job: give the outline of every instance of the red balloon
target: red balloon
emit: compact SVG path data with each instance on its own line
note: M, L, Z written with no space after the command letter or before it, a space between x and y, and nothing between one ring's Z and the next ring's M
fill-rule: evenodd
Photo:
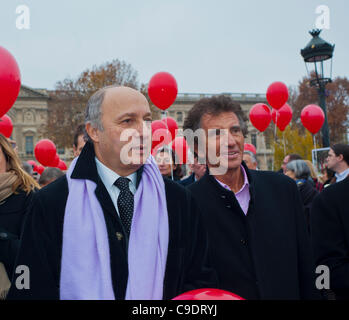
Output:
M159 144L164 141L164 136L161 134L166 134L167 130L168 131L167 127L165 123L159 120L154 120L151 125L152 135L152 149L153 149Z
M170 73L166 72L158 72L152 77L149 83L148 88L148 94L151 100L154 104L156 106L161 110L165 110L171 106L177 97L178 89L176 80Z
M171 117L167 117L161 120L162 121L167 125L167 127L171 134L173 140L175 139L178 128L177 122Z
M319 106L312 104L310 104L303 108L302 112L301 113L301 121L305 128L309 130L312 134L316 134L321 128L324 123L325 119L325 116L323 111Z
M176 154L177 155L176 160L176 164L184 164L187 162L188 156L188 149L189 149L186 141L184 137L177 137L173 140L172 144L172 148L173 150Z
M54 158L48 166L51 167L58 167L60 159L57 153Z
M277 127L281 130L279 131L284 131L288 124L291 122L293 113L291 107L286 103L285 105L278 110L273 109L272 112L272 119L275 124L276 122Z
M174 298L173 300L245 300L245 299L233 293L224 290L207 288L208 289L199 289L186 292Z
M45 169L43 166L39 165L35 168L37 169L32 169L41 175Z
M249 114L250 120L253 126L261 132L265 131L269 125L271 121L271 116L269 107L265 104L261 103L256 103L251 109Z
M55 162L56 154L56 147L54 143L51 140L47 139L41 139L36 145L34 149L34 155L38 162L44 166L52 166L51 164Z
M268 87L266 95L267 100L271 106L275 109L279 109L287 102L289 93L288 94L288 89L286 85L284 83L280 82L274 82Z
M5 137L10 138L13 130L13 125L12 121L10 117L6 115L4 115L4 116L0 118L0 133L4 135Z
M60 159L59 162L58 166L56 167L63 171L67 170L67 166L65 162Z
M4 48L0 46L0 118L8 112L15 102L18 96L20 90L21 82L20 70L16 61L12 54Z
M27 163L31 165L33 169L33 171L36 171L37 167L38 167L35 161L31 160L28 160Z
M250 151L254 154L256 155L256 149L254 145L247 143L245 143L244 146L244 151Z

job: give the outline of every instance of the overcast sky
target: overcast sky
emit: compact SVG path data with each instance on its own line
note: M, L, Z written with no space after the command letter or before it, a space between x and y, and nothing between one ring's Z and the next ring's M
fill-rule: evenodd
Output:
M333 76L349 76L349 0L320 1L316 0L246 0L242 1L226 0L130 0L126 1L112 0L87 1L79 0L0 0L0 45L8 49L17 59L22 75L22 83L34 88L53 88L56 82L67 77L76 77L85 69L118 58L131 64L138 72L140 82L148 82L151 76L158 71L170 71L178 81L179 92L213 93L230 92L264 93L272 81L283 81L288 85L295 85L307 73L299 51L312 39L308 31L314 27L317 16L315 10L318 5L327 5L330 10L330 29L322 31L322 36L326 41L336 44L333 63ZM30 30L20 30L16 29L16 6L25 4L30 10Z

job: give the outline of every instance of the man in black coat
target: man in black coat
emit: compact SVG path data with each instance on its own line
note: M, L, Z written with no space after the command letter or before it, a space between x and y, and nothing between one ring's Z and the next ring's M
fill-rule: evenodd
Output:
M218 274L219 288L233 292L247 299L312 299L320 297L315 287L315 272L309 238L300 198L295 182L287 177L273 172L249 170L242 160L244 145L245 124L246 118L239 105L226 95L199 100L189 112L184 124L184 130L201 130L201 145L199 133L198 143L193 146L202 158L206 158L209 169L205 176L189 188L196 199L203 213L209 236L209 256L212 266ZM189 141L194 139L188 137Z
M144 178L145 167L140 163L132 162L126 163L122 161L121 151L128 141L122 140L120 137L124 129L134 129L144 141L134 149L136 153L146 155L148 137L144 132L144 124L151 121L150 109L146 98L136 90L124 87L108 87L98 91L90 98L86 112L86 129L89 139L76 162L69 177L64 176L38 192L34 197L31 209L25 225L20 249L16 265L26 265L30 271L30 289L22 289L12 285L8 299L60 299L62 295L61 279L62 275L65 234L67 215L65 211L73 183L81 181L92 181L96 186L94 193L102 209L109 247L110 266L104 266L111 274L111 286L116 299L125 299L131 275L129 271L130 258L128 254L132 231L126 223L123 204L133 198L131 185L126 197L119 201L124 191L120 189L119 195L114 198L114 193L119 191L106 183L108 177L103 176L102 171L112 176L116 173L121 177L135 177L134 189L137 189ZM215 276L207 266L207 239L197 207L188 191L166 178L164 182L168 222L168 247L163 282L159 284L163 289L162 299L170 299L185 291L205 287L215 287ZM78 259L76 268L82 267L82 272L87 272L93 265L85 265ZM96 274L94 281L103 281L109 274ZM68 271L75 267L69 259L66 263ZM154 211L141 211L142 215L154 215ZM76 244L83 252L86 243ZM141 245L148 246L148 239L143 239ZM79 299L79 292L72 293ZM76 290L68 285L67 290ZM135 267L144 268L143 263ZM75 254L81 254L79 248ZM135 284L142 289L142 284ZM76 203L80 200L76 197ZM98 214L95 210L92 214ZM141 240L142 234L138 234ZM133 274L138 272L133 270Z
M317 265L323 265L328 267L330 272L330 288L336 295L336 299L349 299L349 211L348 207L349 183L349 177L342 181L326 188L315 198L312 204L311 215L312 239L316 262Z

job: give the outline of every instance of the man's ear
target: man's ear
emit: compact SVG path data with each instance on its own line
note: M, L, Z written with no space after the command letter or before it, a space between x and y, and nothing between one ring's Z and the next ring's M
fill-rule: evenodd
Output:
M338 157L341 162L344 158L343 159L343 154L340 154Z
M87 123L85 128L88 135L92 140L94 142L99 142L99 140L98 129L91 126L91 123Z

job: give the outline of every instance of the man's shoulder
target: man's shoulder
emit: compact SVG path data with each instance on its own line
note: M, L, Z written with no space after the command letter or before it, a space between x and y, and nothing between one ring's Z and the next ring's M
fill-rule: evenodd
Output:
M34 198L35 200L39 199L47 203L52 203L52 204L67 198L68 194L68 185L66 175L64 175L38 191L34 194Z
M319 199L334 199L338 197L339 198L344 198L345 195L349 194L349 177L344 180L340 182L332 184L325 188L323 190L318 196Z
M294 184L294 180L293 180L284 174L282 173L271 171L254 170L250 170L250 175L251 173L252 179L259 181L264 181L275 182L285 184Z
M188 195L188 191L187 190L184 186L179 183L172 180L168 178L164 177L164 181L166 194L170 195L174 197L184 197Z

